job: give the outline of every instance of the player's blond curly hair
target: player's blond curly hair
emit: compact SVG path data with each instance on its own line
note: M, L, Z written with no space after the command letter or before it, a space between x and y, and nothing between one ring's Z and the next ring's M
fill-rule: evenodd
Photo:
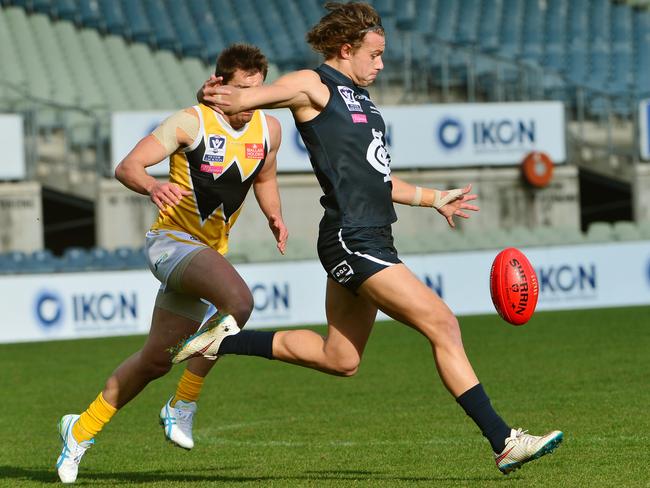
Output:
M381 17L370 4L358 2L345 3L335 2L327 2L324 7L329 11L306 35L306 40L314 50L324 55L325 59L330 59L337 56L343 44L350 44L354 50L361 45L365 36L369 32L375 32L384 36L384 30L381 24Z

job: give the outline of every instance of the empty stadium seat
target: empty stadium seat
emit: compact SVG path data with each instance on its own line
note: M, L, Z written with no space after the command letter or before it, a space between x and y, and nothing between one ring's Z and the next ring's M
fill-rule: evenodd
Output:
M60 19L72 21L74 22L77 21L78 15L78 10L76 2L73 0L53 0L51 4L51 11L54 17Z
M650 221L643 221L645 222L640 222L636 225L638 225L639 232L642 238L645 239L650 239Z
M88 252L89 260L89 267L98 270L114 270L121 269L126 267L121 260L117 258L115 254L101 247L94 247Z
M502 6L500 37L500 45L499 50L500 54L510 58L515 58L521 53L521 37L523 30L523 17L524 13L523 9L524 3L520 0L504 0Z
M97 0L77 0L78 4L78 21L85 26L100 29L104 29L104 17Z
M65 249L61 261L61 271L72 272L84 271L90 268L90 258L86 250L80 247L70 247Z
M612 226L609 222L594 222L589 225L585 238L589 242L606 242L614 240L614 234Z
M481 8L478 20L478 40L481 50L489 52L493 52L497 50L499 46L499 27L503 0L484 0L480 2Z
M642 235L640 229L634 222L628 221L618 221L613 223L613 233L616 239L622 241L637 240L642 238Z
M107 32L113 34L118 34L123 35L127 30L128 22L124 15L121 2L114 0L99 0L99 6L104 23Z
M196 26L204 51L203 55L207 62L212 63L220 52L224 49L226 45L214 14L211 10L207 0L189 0L187 4L193 22Z
M540 244L539 240L536 233L531 229L521 226L517 226L512 228L504 234L506 234L509 245L516 247L528 247L538 245Z
M119 247L113 252L115 258L119 260L123 269L138 269L147 267L147 263L143 247L134 249L129 247Z
M60 267L58 258L55 257L49 249L34 250L28 258L28 266L29 271L37 273L51 273L59 270Z
M182 42L181 37L187 37L189 34L182 32L180 25L173 25L176 18L180 16L185 10L183 3L179 3L177 8L173 15L170 15L163 0L143 0L144 10L149 22L154 43L158 48L174 50L182 48Z
M452 43L456 42L455 31L459 13L459 3L455 0L438 0L437 5L437 11L435 19L435 29L434 31L436 39Z
M144 9L144 5L140 1L122 0L121 4L124 12L124 16L129 19L128 26L128 34L129 38L135 41L150 42L152 38L152 29Z
M6 273L16 274L29 272L27 268L28 257L26 253L21 251L11 251L0 255L0 268Z

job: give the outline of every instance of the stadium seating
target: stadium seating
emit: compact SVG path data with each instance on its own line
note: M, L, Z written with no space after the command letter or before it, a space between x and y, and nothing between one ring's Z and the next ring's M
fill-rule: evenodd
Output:
M641 239L642 237L641 231L640 227L633 222L629 221L618 221L613 224L613 231L614 235L617 240L625 241Z
M568 245L591 243L602 243L620 241L650 240L650 222L638 223L621 221L612 223L604 222L593 222L584 234L572 227L553 227L541 226L532 228L516 227L509 229L498 229L480 230L474 229L439 232L432 236L429 230L408 235L396 232L395 245L402 255L415 254L500 249L507 247L528 247ZM147 269L144 248L119 247L114 252L98 247L90 249L74 247L65 250L63 256L55 257L48 249L26 253L17 251L0 254L0 274L12 274ZM288 243L286 257L280 254L273 243L267 239L260 241L248 240L234 243L227 257L232 263L271 262L286 259L294 260L317 259L314 243L292 238Z
M142 0L3 0L0 12L0 58L5 67L0 77L17 85L26 84L27 91L59 102L96 110L130 107L144 110L175 107L188 85L176 83L182 75L184 61L176 56L212 64L219 51L232 42L248 41L259 45L282 70L311 65L316 59L303 39L306 32L323 14L319 0ZM404 76L402 59L413 59L412 69L430 71L437 85L461 86L474 76L485 82L478 85L488 97L495 96L495 80L505 84L500 94L508 93L507 84L517 82L523 69L547 69L541 81L545 97L562 99L570 104L576 103L576 86L585 91L590 114L601 117L611 109L620 116L631 117L637 99L648 94L650 82L650 10L608 0L413 0L406 1L374 0L391 40L387 43L387 77ZM150 79L161 74L160 68L151 73L151 63L140 66L144 58L156 56L166 50L163 84L163 95L153 98L145 95ZM95 70L103 63L103 73L113 71L118 82L103 82ZM41 124L52 128L66 121L44 113ZM36 71L43 65L53 75L46 78L25 75ZM203 76L190 82L194 90L208 71L203 63ZM121 38L120 54L111 35ZM95 57L98 49L110 56Z
M593 222L589 226L585 237L587 241L592 242L606 242L610 241L614 239L614 231L611 224L608 222Z

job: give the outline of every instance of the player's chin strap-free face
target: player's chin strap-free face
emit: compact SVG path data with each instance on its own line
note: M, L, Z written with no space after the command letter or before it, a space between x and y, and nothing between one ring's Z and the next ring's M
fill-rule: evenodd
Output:
M444 192L438 190L432 189L433 195L433 200L432 205L424 205L427 206L431 206L437 210L460 197L464 192L460 189L456 189L448 190L446 196L442 196ZM423 188L417 185L416 187L415 193L411 202L411 206L422 206L423 200Z

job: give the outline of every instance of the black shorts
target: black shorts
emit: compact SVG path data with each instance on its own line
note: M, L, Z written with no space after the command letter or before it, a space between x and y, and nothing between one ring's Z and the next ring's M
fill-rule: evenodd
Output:
M354 292L358 289L365 280L376 273L388 267L401 262L393 245L393 239L390 226L380 227L346 228L342 229L334 228L320 230L317 247L319 258L325 270L330 278Z

